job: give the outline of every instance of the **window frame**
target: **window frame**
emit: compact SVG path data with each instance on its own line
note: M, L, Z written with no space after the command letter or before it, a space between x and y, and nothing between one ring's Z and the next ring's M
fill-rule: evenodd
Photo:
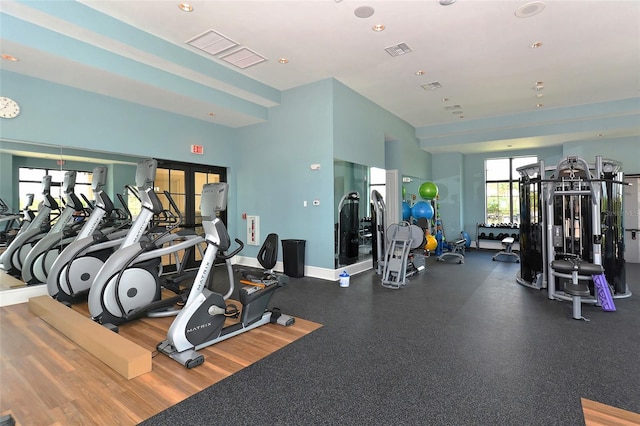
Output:
M22 170L38 170L44 172L42 176L51 175L52 177L50 190L50 194L58 202L60 206L64 206L63 194L61 193L63 181L54 179L57 176L62 176L63 179L65 173L69 171L76 171L76 173L85 175L88 178L86 182L76 180L74 187L74 192L76 195L85 194L88 200L93 202L94 198L92 183L93 175L93 171L75 170L62 170L58 168L55 169L42 167L24 167L20 166L18 170L18 184L19 204L20 210L25 209L25 202L27 198L27 192L23 191L24 184L38 184L38 192L34 194L34 204L33 209L42 199L42 195L40 186L43 180L31 180L20 177Z
M484 223L497 225L503 223L511 224L520 222L520 214L519 191L520 177L516 170L517 167L528 164L536 163L538 160L537 156L513 156L509 157L504 157L486 158L484 162L485 181L484 208ZM492 166L496 166L498 161L504 160L508 160L508 178L504 179L500 178L492 179L488 178L489 171L495 175L495 169L491 169ZM508 216L503 211L505 209L500 207L500 198L508 198ZM490 198L496 198L497 210L495 214L494 209L489 206L495 203L490 202ZM495 191L490 190L490 186L495 185ZM500 188L500 184L506 185L506 188ZM493 192L497 195L488 195ZM490 215L498 215L491 218ZM505 216L509 217L505 221ZM494 161L493 165L489 164ZM516 165L513 163L521 163Z

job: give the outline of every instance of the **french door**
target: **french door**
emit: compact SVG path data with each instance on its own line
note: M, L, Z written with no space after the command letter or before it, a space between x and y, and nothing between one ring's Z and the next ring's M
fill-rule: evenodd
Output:
M200 209L201 192L204 184L220 182L226 182L226 169L222 167L178 162L167 160L158 160L156 179L154 183L155 190L160 196L165 208L169 208L169 202L161 195L166 191L170 194L183 217L183 223L177 230L191 230L199 235L203 233L202 222L202 215ZM201 258L200 251L196 249L187 254L184 260L186 269L197 268ZM167 271L174 269L176 260L174 256L164 256L162 264ZM218 216L226 225L227 221L226 211L218 212ZM179 256L184 256L183 252Z

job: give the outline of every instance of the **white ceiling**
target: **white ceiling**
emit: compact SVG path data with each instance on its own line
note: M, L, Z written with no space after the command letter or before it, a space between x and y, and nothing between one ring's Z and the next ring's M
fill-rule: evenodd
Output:
M0 61L4 69L234 127L249 125L265 120L257 111L278 105L273 93L332 77L414 126L421 133L429 133L428 129L446 129L505 117L530 115L532 126L543 111L565 111L569 108L640 97L640 1L632 0L548 0L530 5L528 11L544 5L540 13L522 19L515 13L527 0L459 0L445 7L436 0L393 1L336 0L242 1L191 1L195 11L186 14L178 9L178 1L89 1L73 2L0 2L1 13L89 44L89 52L110 52L137 63L225 95L205 97L178 85L174 86L141 79L135 67L116 68L85 57L81 51L70 52L30 40L30 35L2 34L2 52L21 58L19 62ZM596 137L593 130L579 127L572 130L496 140L486 138L469 143L427 143L423 148L433 152L498 150L517 143L518 148L552 145ZM189 39L212 29L268 58L266 62L241 70L185 44ZM640 123L602 130L606 137L640 136ZM413 51L394 58L384 48L405 42ZM155 37L131 36L126 28L109 16ZM353 11L362 6L373 7L373 16L359 19ZM421 85L438 81L443 88L427 91ZM382 33L371 30L376 23L387 27ZM533 88L539 80L545 87L540 93ZM277 61L282 56L290 61L284 65ZM105 15L99 20L92 14L96 11ZM536 42L543 43L538 49L529 47ZM638 115L640 104L630 113ZM55 7L35 4L58 3Z

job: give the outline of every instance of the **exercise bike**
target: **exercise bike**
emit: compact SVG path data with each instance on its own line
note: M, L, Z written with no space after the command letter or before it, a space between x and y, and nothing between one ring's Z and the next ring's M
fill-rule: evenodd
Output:
M269 311L267 307L276 289L286 283L286 275L279 279L270 272L257 279L250 281L241 281L249 284L239 289L239 300L242 305L240 313L227 309L226 300L234 290L234 277L230 259L242 250L245 245L238 239L234 239L239 246L232 253L224 254L230 246L230 238L223 222L215 216L215 209L203 198L201 210L204 214L210 212L212 219L203 220L203 225L207 247L199 269L185 305L174 320L168 331L167 339L157 345L157 350L190 369L200 365L204 362L204 357L198 350L271 322L276 322L282 325L292 325L295 318L280 314L279 310ZM216 259L223 259L226 265L229 279L229 289L225 296L212 290L213 282L210 275ZM217 208L226 207L226 192L228 187L226 183L205 184L220 194L222 203ZM229 316L240 316L240 322L224 327L225 321Z

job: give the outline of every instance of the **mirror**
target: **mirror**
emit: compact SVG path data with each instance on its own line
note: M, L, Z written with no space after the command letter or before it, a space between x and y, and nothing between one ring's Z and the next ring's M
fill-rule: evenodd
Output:
M0 140L0 169L2 176L0 183L0 198L7 204L9 211L19 214L26 203L25 193L34 192L34 200L30 210L36 211L38 205L42 200L41 177L45 172L52 176L51 194L62 209L64 205L61 201L61 184L66 169L78 171L74 191L82 201L82 205L86 204L80 194L84 194L92 202L93 194L88 176L96 166L103 165L108 167L107 183L103 189L112 199L117 207L121 207L115 193L123 193L124 186L131 183L139 157L107 153L90 150L74 149L60 146L10 140ZM27 290L31 287L43 287L46 294L46 286L37 285L14 289L15 280L10 284L0 283L0 291L14 291ZM35 295L30 291L30 296Z
M334 252L336 269L357 263L368 262L372 261L372 233L370 203L372 184L370 178L372 167L334 159ZM382 181L373 183L382 185L377 187L384 195L384 170L382 174L376 173L375 178Z

